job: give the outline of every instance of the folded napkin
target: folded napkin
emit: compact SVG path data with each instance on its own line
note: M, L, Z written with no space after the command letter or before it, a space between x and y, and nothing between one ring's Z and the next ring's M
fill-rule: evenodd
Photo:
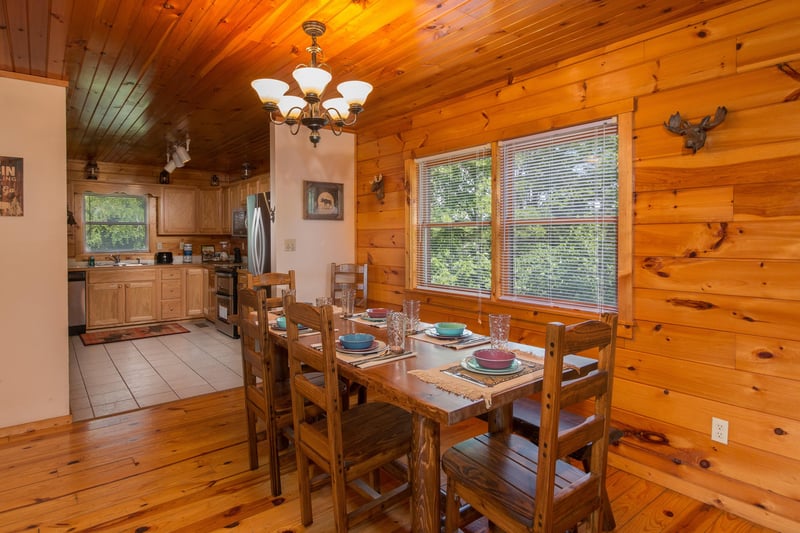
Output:
M364 319L361 315L355 315L347 319L364 325L365 325L377 328L386 328L387 324L385 320L381 321L376 321Z
M416 356L416 352L408 351L398 354L393 354L386 349L376 353L365 355L357 355L349 354L337 351L337 359L350 364L359 368L368 368ZM310 346L317 349L321 349L321 343L315 343Z
M483 374L470 371L462 367L461 363L449 363L440 367L425 369L415 369L407 372L426 382L434 384L438 388L474 400L483 399L488 410L492 407L493 396L498 393L541 378L544 367L542 356L520 350L513 350L521 364L519 371L509 375Z

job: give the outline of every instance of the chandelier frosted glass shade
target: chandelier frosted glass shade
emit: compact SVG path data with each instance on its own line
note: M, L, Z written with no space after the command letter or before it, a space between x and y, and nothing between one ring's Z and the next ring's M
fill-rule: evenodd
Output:
M277 106L280 99L289 89L289 85L283 81L271 79L258 79L251 82L251 86L255 89L262 103L266 106L268 105Z
M320 68L310 67L299 67L293 71L293 75L307 101L310 98L318 100L333 77L330 73Z
M362 108L368 96L373 88L371 84L361 81L347 81L340 83L337 87L337 89L341 94L343 98L347 103L350 108L355 107Z
M306 101L302 98L296 96L286 95L280 98L278 102L278 107L281 113L287 121L296 121L300 119L303 113L303 110L306 105Z

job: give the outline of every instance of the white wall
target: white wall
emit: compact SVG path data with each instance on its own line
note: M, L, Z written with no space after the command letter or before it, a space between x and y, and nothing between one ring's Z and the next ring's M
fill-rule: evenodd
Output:
M322 139L315 149L308 139L307 129L303 128L296 136L289 134L288 127L271 125L270 181L271 198L276 208L276 218L272 233L273 254L272 265L273 271L285 272L292 269L296 272L297 300L313 302L316 297L330 294L329 272L330 263L354 262L355 253L355 135L347 133L337 137L328 130L321 131ZM303 180L344 183L344 220L303 220ZM296 252L284 251L286 239L295 239Z
M67 286L66 147L65 87L0 76L0 156L23 158L24 215L19 217L0 216L0 350L0 428L69 415Z

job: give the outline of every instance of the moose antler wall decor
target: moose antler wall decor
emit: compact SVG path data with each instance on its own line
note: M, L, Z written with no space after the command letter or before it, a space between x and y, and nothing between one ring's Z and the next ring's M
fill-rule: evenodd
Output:
M669 131L686 137L684 144L684 148L691 149L694 154L704 146L706 138L706 132L723 122L727 114L727 109L723 106L719 106L716 111L712 121L710 115L705 116L698 124L693 125L681 117L680 113L677 112L669 117L669 121L664 123L664 127Z

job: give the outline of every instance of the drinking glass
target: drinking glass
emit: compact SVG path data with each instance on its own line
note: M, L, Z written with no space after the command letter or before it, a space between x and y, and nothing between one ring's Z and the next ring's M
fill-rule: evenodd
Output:
M405 351L406 323L406 316L401 312L393 311L389 311L387 315L387 338L390 351L394 353L401 353Z
M489 314L490 338L491 347L497 349L504 350L508 350L508 338L510 326L510 315L506 314Z
M355 295L355 289L343 289L341 293L342 315L344 318L352 317L354 313Z
M409 334L416 334L419 328L419 318L420 300L405 300L403 303L403 313L406 317L406 326Z
M317 307L321 307L327 305L332 305L332 299L333 298L324 296L322 297L317 297L316 300L316 305Z

